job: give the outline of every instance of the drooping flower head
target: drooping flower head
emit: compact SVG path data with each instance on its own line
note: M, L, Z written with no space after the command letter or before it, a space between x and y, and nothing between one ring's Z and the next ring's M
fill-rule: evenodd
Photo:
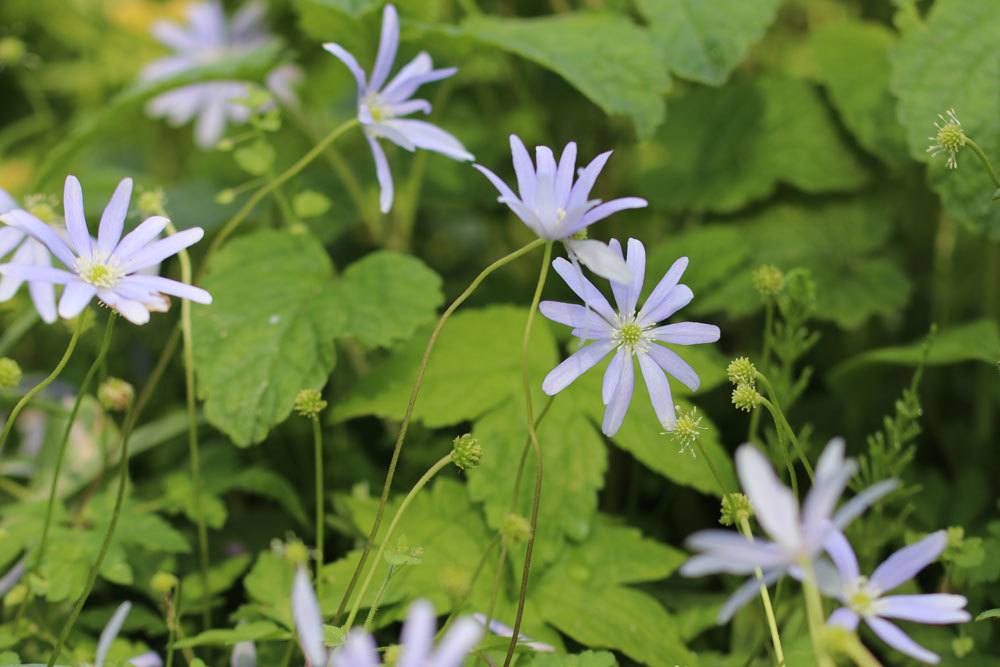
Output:
M515 135L511 135L510 144L518 188L517 195L501 178L480 164L473 165L488 178L500 194L498 201L503 203L541 238L564 241L570 255L577 258L595 273L610 280L627 283L632 279L619 254L611 252L607 246L599 241L575 238L594 223L624 209L646 207L647 201L637 197L625 197L606 202L590 198L590 193L612 152L608 151L599 155L576 174L577 145L572 141L565 146L557 164L553 151L547 146L536 146L536 159L533 163L522 141Z
M718 573L749 575L759 568L763 571L763 584L769 585L791 570L814 560L833 531L842 529L878 499L897 487L895 479L881 482L860 493L836 510L838 502L857 466L855 461L844 458L844 441L838 438L830 441L816 465L813 485L800 508L794 494L778 479L765 456L754 446L745 444L736 451L736 465L741 484L760 524L771 540L754 539L750 541L736 531L708 530L696 533L687 540L688 547L697 553L682 566L681 574L692 577ZM719 619L722 623L756 594L760 584L756 578L752 578L729 599L720 612Z
M349 632L342 646L332 652L327 649L323 639L323 628L320 608L306 569L301 567L296 572L292 594L292 610L301 647L310 667L376 667L382 664L375 641L368 632L357 628ZM400 638L400 653L395 667L459 667L482 637L482 628L475 620L465 617L459 618L436 647L434 646L435 628L435 617L432 605L420 599L411 605Z
M45 245L37 241L20 229L8 224L0 224L0 260L9 254L11 263L47 267L51 267L51 256ZM44 322L51 324L57 319L55 289L52 283L28 280L28 290L36 310ZM12 298L25 281L19 278L4 276L0 279L0 303ZM20 208L15 199L0 188L0 215Z
M208 0L190 5L187 10L187 22L183 24L165 20L157 21L152 28L152 35L174 53L148 65L139 77L145 81L161 80L192 68L254 51L275 40L264 27L265 5L261 2L248 2L228 22L220 0ZM150 115L166 119L171 125L180 126L197 116L195 134L196 144L203 148L213 148L224 135L227 122L244 123L253 111L237 101L248 96L250 83L238 81L210 81L184 86L157 96L148 103L147 110ZM280 99L287 102L294 100L293 87L302 74L294 65L283 65L274 69L267 78L267 88Z
M380 44L370 78L364 72L352 54L337 43L325 43L324 48L340 60L350 71L356 80L358 99L358 119L362 126L374 157L380 190L380 209L385 214L391 209L394 196L393 180L386 156L377 139L384 138L411 152L418 148L435 151L457 160L468 161L474 158L454 136L432 124L403 117L419 112L431 113L431 104L425 99L413 99L413 95L424 84L448 78L457 72L457 68L434 69L431 57L425 52L421 52L386 83L393 66L399 44L399 21L397 11L391 3L384 7Z
M694 391L701 383L694 369L675 352L661 343L684 345L716 342L720 336L719 327L710 324L687 322L659 325L693 299L691 289L678 283L688 263L687 257L677 260L656 286L642 307L638 309L638 300L643 287L646 261L644 244L634 238L628 240L627 258L623 259L620 245L616 239L609 243L609 250L628 267L632 280L627 284L610 282L618 310L613 309L601 292L584 276L580 268L561 258L554 260L553 267L566 283L583 301L585 306L545 300L540 305L541 313L551 320L572 327L574 335L588 343L561 363L546 376L541 387L549 395L555 395L613 351L613 357L605 372L602 393L605 410L602 429L606 435L614 435L622 424L633 394L635 378L634 359L638 361L657 418L665 429L673 430L676 419L667 373Z
M164 295L171 295L207 305L213 299L205 290L160 276L141 273L200 240L204 234L202 228L191 228L160 240L155 240L170 222L159 215L147 219L126 236L122 236L132 191L132 181L126 177L117 187L102 215L97 238L90 237L84 213L82 189L75 176L68 176L65 183L64 204L67 243L49 226L26 211L19 209L0 215L1 220L29 234L44 245L67 269L26 264L10 263L0 265L0 274L6 278L66 285L57 308L61 317L69 319L77 316L95 296L104 304L135 324L146 324L151 310L162 311L168 306Z
M855 631L861 618L878 637L897 650L915 659L932 664L939 663L939 657L910 639L901 629L887 619L895 619L936 625L968 622L971 618L964 608L968 602L964 596L948 594L885 595L890 591L912 578L936 559L947 545L947 531L938 531L911 545L898 550L876 568L870 577L861 576L854 550L840 530L830 532L823 546L834 563L839 576L830 593L844 605L833 613L828 622Z

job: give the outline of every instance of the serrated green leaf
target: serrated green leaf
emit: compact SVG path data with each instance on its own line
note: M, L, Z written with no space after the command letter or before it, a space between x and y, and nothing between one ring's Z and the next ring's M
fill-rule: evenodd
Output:
M309 235L263 230L233 240L217 254L201 284L215 297L212 306L195 308L193 316L195 363L206 419L242 446L261 442L271 428L290 415L297 392L304 388L321 388L335 365L334 339L342 332L345 321L344 311L334 298L332 266L322 246Z
M867 180L867 171L840 138L837 128L816 89L809 82L772 75L753 81L738 81L719 89L694 89L671 103L671 122L665 124L659 135L666 149L661 162L641 177L647 189L658 193L651 202L654 206L675 210L732 212L748 203L769 197L782 182L808 193L844 192L860 188Z
M664 94L669 90L670 80L665 68L658 66L659 53L649 33L621 15L598 12L574 13L535 18L502 18L478 16L462 24L463 31L477 40L528 59L559 74L609 115L623 115L630 118L640 138L650 137L665 117Z
M652 34L669 68L678 76L715 86L724 84L730 73L743 59L751 46L762 37L767 27L774 20L781 0L757 0L753 2L742 0L715 0L711 2L700 0L638 0L638 9L649 23Z
M485 308L460 312L445 325L434 349L414 412L415 419L435 428L475 419L492 408L515 397L523 402L521 341L527 315L526 310L509 306L492 306ZM399 419L403 416L417 368L430 333L424 327L405 343L396 347L386 361L360 380L345 398L333 406L331 415L335 421L372 414L391 419ZM541 379L556 363L555 347L549 330L542 318L536 317L529 349L529 370L540 386Z
M344 335L354 336L367 346L388 346L395 342L412 336L417 328L435 319L435 310L443 301L440 277L420 260L411 256L388 251L377 251L348 266L336 287L338 299L347 313Z
M1000 240L1000 208L990 198L996 187L970 149L964 149L958 157L959 169L951 170L945 166L946 156L931 157L927 152L938 116L950 108L956 109L965 131L995 160L1000 153L1000 97L996 93L996 84L1000 77L1000 53L997 49L997 36L1000 32L1000 13L992 0L940 0L933 5L925 23L913 27L905 33L891 55L893 70L891 86L899 101L897 114L906 129L910 152L915 159L929 163L928 176L931 186L941 197L948 211L972 230L995 240Z
M890 73L889 52L896 39L892 32L877 22L850 21L826 25L812 35L811 42L819 68L821 78L845 124L855 135L861 145L892 166L899 166L908 160L905 134L895 115L895 101L889 90Z

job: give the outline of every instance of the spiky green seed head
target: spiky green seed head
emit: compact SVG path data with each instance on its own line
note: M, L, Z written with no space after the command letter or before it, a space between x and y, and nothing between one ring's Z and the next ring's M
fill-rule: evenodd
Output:
M100 403L105 410L110 411L122 412L128 409L131 405L134 399L135 393L134 387L129 383L119 378L110 377L100 384L98 391L98 398Z
M771 265L762 265L754 270L751 277L752 283L754 288L758 293L767 298L777 296L784 288L784 274L778 267Z
M296 396L294 403L294 408L297 413L302 416L312 418L317 418L320 413L327 407L327 402L323 399L320 391L316 389L302 389Z
M735 385L744 384L754 386L756 381L756 369L754 364L746 357L738 357L730 362L727 368L727 373L729 381Z
M751 384L741 383L736 386L732 393L732 402L735 407L742 411L749 412L758 407L761 403L763 397Z
M752 507L748 498L743 493L731 492L723 496L721 504L721 512L720 523L725 526L730 526L740 524L745 520L749 520L753 514Z
M453 444L452 460L458 468L465 470L477 467L481 462L483 454L479 440L470 434L464 434L454 439Z
M20 367L16 361L7 357L4 357L0 359L0 388L14 388L19 385L22 377L22 372Z

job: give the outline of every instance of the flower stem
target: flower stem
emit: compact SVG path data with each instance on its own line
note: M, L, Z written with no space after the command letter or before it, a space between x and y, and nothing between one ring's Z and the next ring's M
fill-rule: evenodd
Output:
M385 537L380 544L373 563L366 576L359 590L343 628L345 632L351 628L356 617L364 597L370 585L375 572L389 542L405 511L413 500L426 485L438 472L451 463L453 454L449 452L428 469L415 484L401 503L388 527Z
M1000 178L994 169L984 150L975 141L968 137L966 137L966 142L983 164L993 182L995 187L1000 188Z
M765 319L761 357L761 367L766 371L769 367L769 363L772 344L772 335L774 312L774 300L768 296L765 302ZM756 442L761 411L757 408L752 411L749 425L747 442Z
M109 317L99 351L97 356L87 372L80 386L72 408L67 419L60 442L54 467L42 533L37 551L32 564L28 569L29 572L35 570L42 562L52 521L59 479L70 434L84 396L87 392L98 370L102 365L109 349L114 325L117 319L116 315L113 310Z
M335 128L294 164L254 193L232 218L228 220L213 240L207 251L205 265L209 258L215 254L222 245L248 216L259 203L271 193L300 172L321 154L342 135L359 123L356 118L351 118Z
M185 378L186 408L188 419L188 436L190 465L194 497L194 506L199 547L200 578L206 603L203 608L203 625L206 630L211 626L211 607L207 602L209 587L209 551L207 527L204 516L197 413L191 311L191 302L184 298L181 302L181 326L183 341L183 351ZM192 268L188 250L181 250L178 254L182 282L192 284ZM171 234L177 232L171 223L169 230Z
M803 577L802 584L806 607L808 625L817 667L835 667L833 662L827 654L822 635L825 619L821 600L812 563L809 559L802 559L801 566Z
M793 429L792 429L785 416L775 401L763 398L762 403L768 410L771 414L774 420L776 429L784 431L792 444L799 459L806 471L811 481L813 480L813 469L804 452ZM773 388L770 383L764 375L758 372L757 376L761 381L770 397L774 399L775 394Z
M33 398L55 380L66 366L74 351L85 326L85 318L81 315L78 319L76 328L62 357L49 375L25 394L16 404L8 416L0 437L0 453L1 455L17 417Z
M528 362L529 347L532 328L535 316L546 280L551 259L553 242L546 241L542 263L527 319L522 340L522 379L525 396L527 427L536 462L535 480L530 519L531 531L527 541L521 583L512 634L504 662L504 667L509 667L518 641L526 598L541 497L543 474L543 461L541 449L536 430Z
M316 504L315 530L316 534L316 568L315 585L318 597L320 595L321 581L321 572L324 561L324 501L325 497L324 490L323 448L322 431L318 415L311 416L314 445L315 484Z
M760 581L760 594L765 613L778 667L784 667L785 661L780 635L769 593L767 587L762 581L763 575L761 568L757 567L754 573L757 580ZM748 541L753 542L753 538L748 519L744 517L739 520L739 530L745 536Z
M395 570L394 565L389 565L386 574L380 587L376 594L375 600L369 610L363 627L366 632L370 632L376 616L381 605L382 601L390 583Z
M488 276L500 268L533 250L544 243L544 239L536 239L530 243L492 263L482 271L442 314L431 334L421 360L395 444L374 521L359 562L353 573L334 618L334 624L338 625L379 531L400 455L433 348L444 325L450 317L471 295Z

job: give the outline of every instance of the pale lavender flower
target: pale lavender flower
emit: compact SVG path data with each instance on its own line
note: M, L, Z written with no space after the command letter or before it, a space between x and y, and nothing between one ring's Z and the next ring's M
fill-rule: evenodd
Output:
M937 625L968 622L972 617L964 609L967 603L965 596L947 594L884 595L912 578L937 558L947 545L946 531L938 531L911 545L897 551L876 568L870 577L860 575L857 559L852 548L842 532L834 529L826 538L824 548L836 566L839 576L833 591L827 591L844 604L830 616L829 623L854 631L862 618L876 635L895 649L915 659L932 664L939 663L939 657L915 642L887 618Z
M190 5L187 10L187 22L183 24L165 20L156 21L152 28L152 35L174 53L149 64L140 75L141 81L161 80L192 68L205 65L225 58L247 54L266 45L274 40L264 26L265 5L261 2L248 2L228 22L220 0L210 0ZM150 115L166 119L173 127L185 124L197 116L195 131L196 143L203 148L213 148L224 135L227 122L245 123L253 111L238 100L247 97L251 84L240 81L209 81L180 87L157 96L148 103L147 110ZM293 86L302 77L299 69L292 65L284 65L274 69L267 77L267 88L286 104L294 101Z
M57 308L61 317L69 319L77 316L95 296L103 303L136 324L146 324L151 310L163 310L166 306L165 294L205 304L211 303L212 298L205 290L160 276L140 273L199 241L203 235L203 229L191 228L160 240L155 240L170 222L165 217L155 216L144 221L128 234L122 237L132 189L132 181L126 177L117 187L102 215L97 238L93 240L88 231L80 182L70 175L65 182L64 207L68 244L49 226L23 210L15 210L2 215L0 219L22 230L44 244L69 270L25 264L0 264L0 275L16 279L66 285Z
M232 651L230 663L231 667L257 667L257 656L255 644L251 641L246 641L235 644Z
M646 207L647 201L637 197L626 197L604 202L598 199L590 199L591 190L612 152L608 151L599 155L576 175L577 146L573 141L566 145L557 164L552 150L545 146L536 146L536 159L534 164L522 141L515 135L511 135L510 142L519 195L494 173L482 165L476 164L475 168L485 175L500 193L498 200L505 205L541 238L563 241L571 258L576 258L595 273L607 279L627 284L633 279L622 259L600 241L574 238L592 224L622 210Z
M364 630L355 629L348 633L343 645L333 652L328 651L323 639L323 626L320 608L307 571L299 567L293 584L292 608L301 647L310 667L376 667L382 665L374 639ZM436 647L434 646L435 618L433 607L427 601L419 600L411 605L400 638L400 655L395 667L459 667L481 638L482 630L479 624L470 618L459 618Z
M759 523L772 540L755 539L751 541L735 531L709 530L696 533L688 539L687 546L698 553L681 566L681 574L692 577L718 573L749 575L759 568L763 571L762 581L752 578L733 595L720 610L719 621L724 622L755 595L761 582L768 586L807 562L812 562L821 551L826 540L833 531L842 529L871 505L898 485L896 479L880 482L860 493L835 511L838 502L857 466L854 460L844 458L844 442L840 438L829 441L816 466L813 485L800 509L794 494L775 475L767 458L751 445L743 445L736 451L736 466L741 483Z
M103 667L112 644L118 635L132 606L131 602L125 601L118 607L102 631L97 644L94 667ZM154 652L149 652L129 659L128 664L134 667L162 667L163 663L159 655Z
M518 645L528 648L536 652L552 653L557 650L551 645L533 640L522 633L518 633ZM509 638L513 637L513 628L495 619L491 619L488 628L489 632L500 637ZM486 615L481 613L475 613L473 617L475 621L486 629Z
M669 318L693 299L691 289L678 283L688 263L687 257L677 260L653 290L641 309L636 309L643 286L646 260L644 244L635 239L628 239L628 257L623 259L620 245L617 240L610 241L609 250L626 265L632 277L628 284L610 282L617 306L617 312L577 266L562 258L554 259L553 268L583 301L585 306L545 300L540 305L541 313L549 319L573 328L573 334L584 341L591 341L561 363L546 376L541 387L550 396L559 393L610 353L614 355L604 374L602 398L606 407L602 427L606 435L614 435L621 426L633 395L635 376L633 357L637 359L657 418L664 428L672 430L676 422L674 404L666 372L694 391L699 387L700 381L694 369L672 350L660 343L687 345L716 342L721 334L716 325L693 322L684 322L659 326L660 322Z
M12 568L0 578L0 599L4 596L19 583L25 572L27 556L19 559Z
M11 253L10 263L23 264L44 267L51 267L51 256L45 245L37 241L18 228L4 224L0 229L0 259ZM51 324L57 319L55 289L51 283L39 281L28 281L28 290L36 310L44 322ZM11 299L25 281L21 279L3 276L0 280L0 303ZM20 208L15 199L0 188L0 215Z
M387 158L377 139L384 138L411 152L418 148L434 151L457 160L468 161L474 158L454 136L430 123L404 118L416 112L431 113L431 105L427 100L411 98L422 85L450 77L457 72L456 68L434 69L430 55L423 51L400 70L394 78L386 83L394 62L399 44L399 23L397 11L391 3L384 8L380 43L371 76L367 77L352 54L336 43L327 43L322 46L341 61L356 79L358 99L358 119L362 126L375 160L377 178L380 186L380 209L385 214L391 209L394 196L394 185Z

